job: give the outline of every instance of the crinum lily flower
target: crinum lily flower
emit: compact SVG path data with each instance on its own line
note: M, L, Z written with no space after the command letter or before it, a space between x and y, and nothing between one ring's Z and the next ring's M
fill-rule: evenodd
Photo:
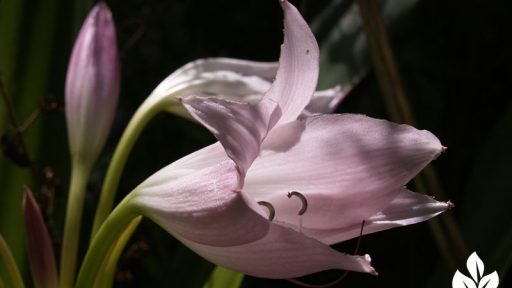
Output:
M360 115L318 115L298 118L310 101L315 91L319 67L319 50L314 36L296 8L286 1L282 0L281 5L284 11L285 40L281 50L279 66L275 81L258 103L245 103L225 99L189 96L179 99L192 116L206 127L218 138L218 142L183 158L160 170L137 187L124 202L154 221L191 249L212 262L246 274L269 278L292 278L328 269L341 269L375 274L368 255L360 256L347 255L332 249L328 245L344 241L358 236L362 221L366 221L364 234L425 221L450 207L449 203L436 202L430 197L409 191L404 187L413 177L442 152L443 148L438 139L430 132Z

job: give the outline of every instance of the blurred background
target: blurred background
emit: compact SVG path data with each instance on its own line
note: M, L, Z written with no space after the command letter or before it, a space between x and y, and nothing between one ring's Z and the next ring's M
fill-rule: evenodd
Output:
M409 186L445 201L455 202L455 208L432 221L362 237L360 252L371 254L378 277L351 273L339 287L449 287L456 268L467 274L465 260L475 250L485 263L485 274L498 271L501 287L512 287L509 271L512 263L512 188L510 184L512 156L512 79L510 5L507 1L490 0L458 1L387 0L378 2L387 33L388 44L395 57L382 65L377 60L383 48L381 41L374 47L367 39L382 39L382 29L371 10L357 9L364 3L374 7L376 2L341 0L291 0L300 9L316 35L321 49L321 70L319 89L340 84L343 90L352 90L337 112L360 113L405 123L413 121L417 128L431 130L449 150L432 163L430 169ZM72 45L83 20L94 3L90 0L0 0L0 77L4 92L12 101L13 109L8 109L3 98L0 104L0 126L2 154L0 158L0 232L8 243L25 275L29 278L21 214L22 184L29 184L40 202L57 248L62 235L63 218L70 173L70 164L63 110L64 79ZM94 209L105 172L118 139L133 113L157 84L178 67L197 58L221 56L263 61L277 61L282 40L282 13L277 0L220 0L216 1L180 0L112 0L106 2L111 8L117 27L122 66L122 84L120 100L112 132L92 175L88 188L82 233L83 244L87 241ZM120 260L115 287L203 287L214 266L193 253L153 223L144 220ZM147 177L164 166L216 140L203 127L173 115L162 113L152 120L137 142L127 164L118 194L119 199ZM284 280L268 280L245 276L241 287L299 287ZM302 278L307 283L326 283L339 277L341 271L327 271ZM23 129L25 153L13 127L12 114ZM351 241L334 246L341 251L352 253L357 243ZM390 67L397 70L401 80L386 81ZM405 110L396 108L397 93L408 102ZM365 12L372 25L363 25L360 11Z

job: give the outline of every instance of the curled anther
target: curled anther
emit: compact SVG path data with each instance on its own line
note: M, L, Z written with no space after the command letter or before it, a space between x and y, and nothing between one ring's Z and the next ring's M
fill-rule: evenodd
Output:
M292 196L296 196L300 199L302 203L302 207L298 213L298 215L302 215L307 211L308 205L307 199L306 199L304 195L296 191L291 191L293 192L288 192L287 196L289 197L287 198L291 198Z
M272 204L268 202L264 201L259 201L258 204L265 207L269 210L269 213L268 220L271 221L274 219L275 215L275 210Z

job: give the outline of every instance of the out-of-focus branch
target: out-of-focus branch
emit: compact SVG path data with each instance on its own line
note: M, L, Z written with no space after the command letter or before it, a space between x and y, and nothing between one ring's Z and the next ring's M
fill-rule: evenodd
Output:
M366 32L370 54L373 64L378 82L385 101L387 110L392 120L396 122L405 123L415 126L416 122L405 93L400 77L393 52L391 48L383 19L380 12L379 1L375 0L359 0L357 1L363 21L363 25ZM462 263L467 255L467 250L458 228L450 211L441 215L440 220L434 219L429 221L431 229L440 248L449 265L456 269L458 263ZM439 181L433 168L429 166L425 168L422 174L415 178L414 183L417 189L423 193L430 192L438 199L442 199L447 200L443 192ZM451 251L456 251L456 255Z

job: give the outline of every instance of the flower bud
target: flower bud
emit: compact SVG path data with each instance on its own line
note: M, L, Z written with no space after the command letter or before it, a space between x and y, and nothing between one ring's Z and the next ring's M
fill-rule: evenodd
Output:
M58 286L56 265L52 243L42 217L40 209L29 188L25 186L24 188L23 209L23 213L27 238L27 248L29 261L35 287L42 288L53 288Z
M117 104L120 83L119 66L115 27L111 13L107 5L100 1L91 11L84 22L73 48L68 68L65 91L65 107L71 152L73 161L89 161L92 166L104 144L111 127Z

